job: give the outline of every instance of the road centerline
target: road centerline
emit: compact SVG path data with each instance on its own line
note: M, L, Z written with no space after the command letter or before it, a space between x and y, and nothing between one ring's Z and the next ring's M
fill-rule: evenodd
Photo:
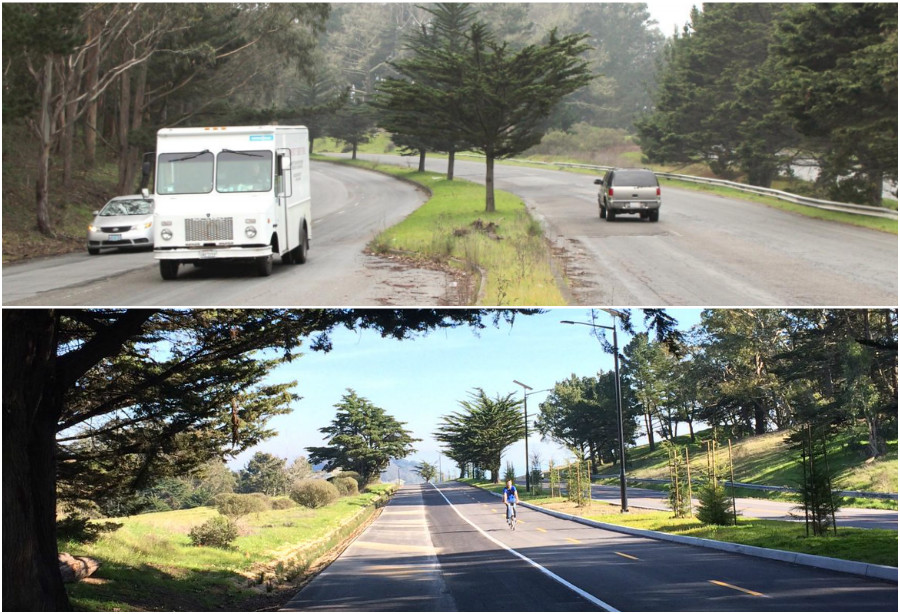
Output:
M601 600L595 596L569 582L548 569L542 566L533 560L498 540L476 525L463 514L446 496L436 485L432 484L432 486L458 516L491 542L509 552L524 561L552 579L564 586L595 605L607 611L614 612L618 612L619 610Z

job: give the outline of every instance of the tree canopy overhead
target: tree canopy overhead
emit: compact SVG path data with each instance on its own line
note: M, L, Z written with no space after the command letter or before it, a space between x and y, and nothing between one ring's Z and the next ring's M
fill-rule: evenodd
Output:
M314 350L331 351L330 333L337 327L373 330L386 337L404 339L440 328L464 326L479 329L491 322L512 321L519 312L478 310L321 309L161 310L130 309L64 310L35 309L3 311L3 454L4 606L19 610L67 610L68 602L57 567L55 534L57 479L66 495L86 497L102 494L96 481L81 483L92 467L107 467L120 482L118 492L152 483L153 477L187 471L214 457L231 453L269 435L266 419L289 409L293 398L286 385L261 384L260 377L279 360L293 360L302 343ZM237 388L241 381L251 386L247 390Z

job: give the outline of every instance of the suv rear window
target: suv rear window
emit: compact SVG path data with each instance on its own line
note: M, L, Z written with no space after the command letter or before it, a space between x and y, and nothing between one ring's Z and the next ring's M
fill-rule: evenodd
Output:
M654 173L650 171L638 170L615 171L612 181L612 185L621 185L637 187L655 187L659 185L656 177Z

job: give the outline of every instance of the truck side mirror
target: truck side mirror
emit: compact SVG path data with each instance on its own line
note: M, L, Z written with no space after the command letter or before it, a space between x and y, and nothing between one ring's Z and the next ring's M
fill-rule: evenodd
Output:
M597 178L599 179L595 179L594 184L597 185L602 185L603 181L604 180Z

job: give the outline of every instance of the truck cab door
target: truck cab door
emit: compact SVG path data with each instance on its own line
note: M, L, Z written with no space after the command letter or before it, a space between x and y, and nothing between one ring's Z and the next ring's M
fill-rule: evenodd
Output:
M288 203L292 193L291 153L288 148L276 149L276 171L275 176L276 196L278 200L278 210L280 219L279 228L279 240L282 252L294 249L298 237L292 237L289 229L293 227L289 217L290 213Z

